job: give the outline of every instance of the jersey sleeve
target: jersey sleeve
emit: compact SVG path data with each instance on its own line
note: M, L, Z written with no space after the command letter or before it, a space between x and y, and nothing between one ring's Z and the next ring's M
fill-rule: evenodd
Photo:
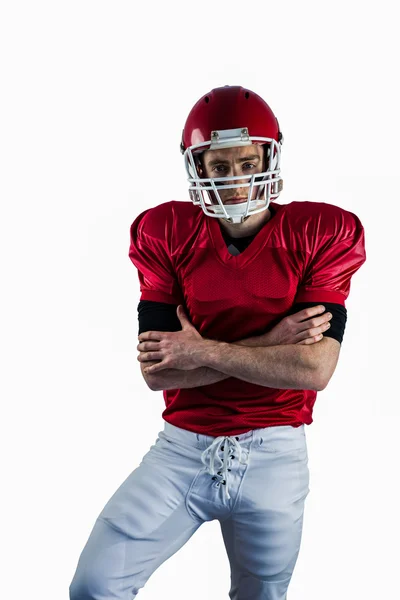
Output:
M153 220L160 221L166 215L154 213L154 209L148 209L139 215L132 224L130 230L130 238L129 257L138 271L141 295L139 299L178 305L184 303L184 298L176 277L171 260L167 240L162 237L163 227L160 227L160 222L152 222Z
M337 212L329 213L315 220L315 227L308 227L306 246L310 249L304 277L298 289L294 303L315 302L319 303L330 302L345 306L345 301L349 295L351 278L366 260L364 229L358 217L350 212L337 209Z

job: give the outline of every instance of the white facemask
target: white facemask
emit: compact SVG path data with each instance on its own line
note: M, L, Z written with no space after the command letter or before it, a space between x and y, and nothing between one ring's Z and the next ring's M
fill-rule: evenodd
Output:
M280 148L282 143L270 138L252 137L248 136L247 128L240 128L235 130L224 130L212 132L212 140L187 148L184 154L185 166L190 185L189 190L190 197L195 205L200 205L207 216L224 219L231 223L241 223L246 217L266 210L270 202L278 197L282 187L282 180L280 176ZM268 145L269 149L267 160L267 171L246 176L242 175L235 177L207 178L200 178L197 172L194 154L210 149L227 148L242 146L251 146L253 142L261 142ZM224 205L219 194L219 190L238 189L248 188L248 198L240 203ZM257 189L256 199L250 200L254 189ZM218 201L217 205L211 202L212 195ZM240 184L234 182L240 180Z

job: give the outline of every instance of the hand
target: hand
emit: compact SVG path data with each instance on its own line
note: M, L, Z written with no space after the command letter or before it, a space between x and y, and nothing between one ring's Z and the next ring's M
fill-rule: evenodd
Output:
M322 333L327 330L330 326L329 322L332 317L331 313L324 312L326 308L321 305L313 307L307 308L284 318L270 331L259 336L260 341L269 346L273 345L296 344L308 345L319 342L323 337ZM315 316L322 313L325 313L320 316Z
M172 368L184 370L191 370L200 367L200 351L203 349L206 342L187 318L182 305L177 306L177 315L182 326L182 330L175 332L166 332L148 331L140 334L138 338L140 342L137 347L139 354L137 358L140 362L154 361L158 359L161 361L143 370L146 373L152 374L162 370Z

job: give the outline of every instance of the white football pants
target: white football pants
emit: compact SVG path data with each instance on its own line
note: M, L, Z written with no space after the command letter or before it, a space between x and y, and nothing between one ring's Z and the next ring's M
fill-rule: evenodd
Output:
M124 481L107 503L96 520L79 560L69 591L71 600L133 600L155 570L184 545L204 522L218 519L231 569L230 600L286 600L287 591L300 550L305 500L309 492L308 454L304 427L276 426L253 430L237 436L212 437L179 428L164 421L164 427L138 467ZM173 598L173 590L167 590L164 597Z

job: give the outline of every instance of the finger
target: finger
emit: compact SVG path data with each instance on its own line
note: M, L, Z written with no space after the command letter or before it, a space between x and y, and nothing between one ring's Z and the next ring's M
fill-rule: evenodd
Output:
M323 314L323 315L306 320L301 323L309 328L313 328L321 326L329 322L332 318L332 314L328 312L327 312Z
M179 319L182 326L182 329L184 329L188 322L187 318L183 309L182 305L178 305L177 309L177 313L178 319Z
M178 315L179 316L185 319L187 319L185 311L182 305L178 305L177 307L177 311Z
M155 360L162 360L163 356L161 352L140 352L140 353L136 359L140 362L145 362Z
M160 342L154 342L156 341L151 342L147 341L148 342L140 342L137 346L137 350L141 352L150 351L159 351L160 349Z
M190 322L188 318L182 305L177 306L177 315L181 323L183 329L186 329L194 327L193 326Z
M327 323L332 319L332 313L324 313L322 316L316 317L301 321L296 323L295 328L298 333L307 331L312 328L315 328L323 326Z
M316 343L322 340L324 335L320 334L316 336L310 338L310 337L298 342L295 343L297 344L308 345Z
M314 338L317 336L322 334L330 328L330 323L326 323L316 328L311 328L304 331L300 332L295 336L296 342L304 340L308 338Z
M163 335L165 338L165 332L153 331L142 332L138 337L139 342L140 341L153 340L161 341L162 338L163 340Z
M291 315L292 318L294 318L295 322L300 322L306 319L308 319L324 312L325 312L325 307L322 305L317 305L319 306L309 307Z
M161 362L159 363L151 366L144 369L144 372L147 374L152 374L159 371L167 369L168 367L165 363Z

